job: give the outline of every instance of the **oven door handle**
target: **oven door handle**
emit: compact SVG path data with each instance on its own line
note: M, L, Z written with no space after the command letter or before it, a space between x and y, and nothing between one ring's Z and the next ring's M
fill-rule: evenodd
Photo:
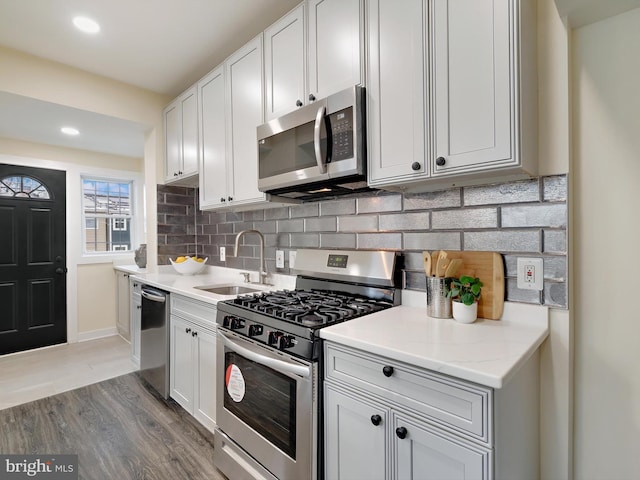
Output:
M326 114L326 110L325 106L318 107L318 109L315 121L314 128L314 149L317 165L321 173L327 173L327 166L325 160L322 155L321 142L321 131L322 123Z
M240 345L227 337L218 330L218 335L222 340L225 346L229 347L230 349L252 361L271 368L280 372L292 374L308 378L311 376L311 371L310 367L299 365L276 359L260 354Z

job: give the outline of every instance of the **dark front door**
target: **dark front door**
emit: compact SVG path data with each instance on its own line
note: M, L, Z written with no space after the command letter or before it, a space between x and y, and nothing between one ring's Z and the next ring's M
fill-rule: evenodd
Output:
M66 342L66 173L62 171L0 164L0 354L9 353Z

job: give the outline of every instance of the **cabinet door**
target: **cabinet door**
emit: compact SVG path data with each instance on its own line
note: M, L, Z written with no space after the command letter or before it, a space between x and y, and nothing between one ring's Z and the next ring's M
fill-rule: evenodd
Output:
M257 127L263 123L262 42L262 36L260 35L233 54L225 63L225 69L227 92L228 144L231 149L230 153L232 162L228 167L229 183L232 187L229 192L228 199L234 203L246 203L265 199L265 195L258 190L258 160Z
M129 275L123 272L116 271L117 289L117 330L120 335L127 340L130 340L130 328L131 306L130 304L131 296L129 285Z
M179 172L180 176L188 176L198 173L198 134L197 89L194 85L190 90L181 96L180 100L182 112L182 164Z
M132 360L138 367L140 364L140 345L141 323L141 296L132 289L131 302L131 313L130 317L131 327L131 342Z
M429 171L426 155L427 128L426 123L427 102L425 82L427 55L425 26L426 22L426 3L422 0L404 0L400 3L381 0L371 0L367 11L368 43L367 100L369 155L369 183L373 185L387 184L396 181L408 181L428 177Z
M164 109L165 157L165 180L170 181L176 179L181 168L182 160L182 115L180 102L177 100Z
M364 480L385 479L388 466L386 453L387 425L389 414L386 408L375 404L361 401L328 383L325 383L325 478L335 480L359 479Z
M309 92L317 98L321 98L354 85L361 84L362 80L362 31L364 6L362 0L309 0Z
M194 381L193 338L192 334L194 327L190 322L187 322L176 316L172 315L170 319L171 326L170 349L170 396L186 410L193 414Z
M445 480L485 480L491 478L492 464L492 457L490 451L474 446L411 418L394 412L392 423L395 455L394 478L401 480L434 479Z
M512 137L512 124L511 53L516 47L510 36L510 10L514 2L507 0L434 0L433 5L432 25L434 44L433 86L434 106L435 156L432 160L434 175L465 172L514 164Z
M212 432L216 425L216 382L215 378L216 354L216 335L213 333L201 328L197 328L197 335L194 337L195 341L195 393L194 416L197 419Z
M266 96L265 100L266 108L265 117L267 121L294 110L306 102L305 93L305 70L306 56L304 18L304 4L302 4L264 31L264 43Z
M226 132L224 68L220 66L214 70L198 83L198 89L200 136L200 158L199 191L201 208L216 206L226 204L227 190L227 179Z

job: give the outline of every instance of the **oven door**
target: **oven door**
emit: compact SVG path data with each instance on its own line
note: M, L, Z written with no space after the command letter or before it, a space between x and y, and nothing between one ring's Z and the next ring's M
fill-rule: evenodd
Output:
M317 461L315 443L317 436L317 384L317 364L305 362L238 336L219 326L217 340L217 365L216 369L217 397L216 411L218 428L246 453L280 480L310 478L316 478Z

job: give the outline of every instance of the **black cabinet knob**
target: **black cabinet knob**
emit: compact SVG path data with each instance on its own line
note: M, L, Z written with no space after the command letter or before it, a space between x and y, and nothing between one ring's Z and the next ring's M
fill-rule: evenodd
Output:
M184 173L181 171L179 171L178 174L181 175Z
M308 97L311 102L312 100L312 102L316 100L316 98L313 94L309 94L309 97Z
M228 201L232 201L233 199L233 197L229 196L227 197Z
M174 172L173 176L174 174L174 177L176 177L178 176L178 174Z
M382 371L385 376L388 377L392 376L394 372L394 368L391 366L384 366Z
M407 429L404 427L398 427L395 432L398 438L403 439L407 436Z
M412 170L417 171L421 169L421 165L420 162L413 162L411 166Z
M136 307L137 309L141 309L141 305L137 305Z
M437 157L436 161L436 165L439 166L444 166L446 163L446 159L443 157Z
M371 421L373 425L377 426L381 424L382 419L380 415L372 415L371 417Z
M198 332L197 331L193 331L192 333L192 337L196 337L198 334Z
M191 332L191 328L185 328L185 333L189 333Z
M221 197L220 200L220 202L224 202L227 200L223 197Z
M300 107L304 105L303 104L302 101L298 99L296 102L296 106Z

